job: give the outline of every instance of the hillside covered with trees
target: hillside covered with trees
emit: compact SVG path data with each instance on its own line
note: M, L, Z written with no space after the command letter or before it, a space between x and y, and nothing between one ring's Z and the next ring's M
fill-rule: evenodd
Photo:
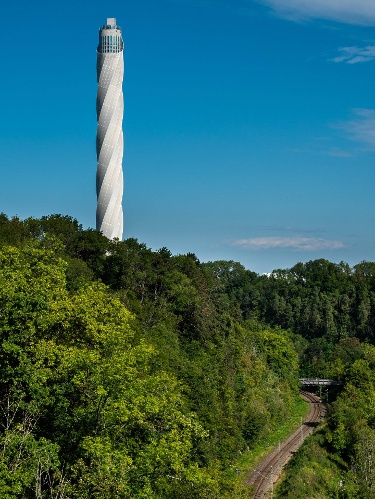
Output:
M231 261L201 263L194 254L172 255L166 247L154 252L136 240L110 241L94 230L84 230L75 219L58 215L24 220L0 214L0 496L6 498L237 498L249 496L234 468L237 457L292 414L298 391L299 375L333 377L347 382L332 407L319 447L336 458L331 483L321 484L319 497L374 497L375 475L368 465L375 456L375 375L374 320L375 296L375 263L363 262L353 267L321 260L298 264L288 270L276 270L269 276L260 276ZM338 496L329 495L338 476L344 486L336 487ZM297 494L295 483L291 497L312 497Z

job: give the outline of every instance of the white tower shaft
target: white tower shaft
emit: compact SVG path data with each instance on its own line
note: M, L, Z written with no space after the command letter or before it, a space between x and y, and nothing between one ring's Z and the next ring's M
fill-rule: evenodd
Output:
M116 19L109 18L106 25L101 28L99 34L99 44L97 52L97 70L98 88L96 105L98 125L96 143L97 156L98 162L96 180L97 203L96 220L96 228L110 239L117 238L121 240L123 232L123 213L122 209L123 181L122 161L123 153L123 138L122 125L124 104L123 100L122 85L124 69L123 56L123 44L121 30L116 24Z

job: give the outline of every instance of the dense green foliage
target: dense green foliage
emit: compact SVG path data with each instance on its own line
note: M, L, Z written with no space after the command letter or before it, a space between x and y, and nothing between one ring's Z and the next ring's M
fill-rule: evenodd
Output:
M226 293L239 304L244 319L256 319L266 323L288 329L302 336L311 343L308 350L311 356L328 344L332 347L342 339L355 337L362 341L372 341L375 337L375 263L363 262L351 268L345 263L336 264L322 259L299 264L287 270L275 270L269 275L259 276L245 269L239 264L233 264L234 272L228 273L226 267L232 262L223 262L223 268L219 268L220 262L215 262L209 266L216 269L226 283Z
M193 254L173 256L165 247L155 253L133 239L111 242L95 231L85 230L71 217L54 216L22 221L0 215L0 496L4 498L208 498L243 497L244 489L231 465L238 455L289 414L297 394L298 360L291 334L280 329L266 327L244 319L239 304L228 291L228 285L237 264L227 263L229 275L226 280L210 265L201 264Z
M326 427L292 460L290 474L278 493L279 497L365 499L375 497L375 346L375 263L363 262L353 268L319 259L261 276L232 261L201 263L194 254L173 256L166 247L154 252L136 240L110 241L94 230L84 230L73 218L57 215L23 221L0 214L0 497L11 499L22 498L239 498L247 495L232 467L240 452L253 447L259 439L289 416L298 393L298 375L336 378L346 382L342 392L329 394L331 402Z

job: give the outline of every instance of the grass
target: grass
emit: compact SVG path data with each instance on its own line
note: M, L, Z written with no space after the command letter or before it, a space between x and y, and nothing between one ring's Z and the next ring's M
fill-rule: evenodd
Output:
M279 442L283 441L301 425L301 417L304 418L307 414L309 410L309 404L301 398L298 398L293 409L291 417L274 429L269 431L262 439L258 441L252 449L243 453L239 458L234 466L240 470L240 475L244 478L251 473L253 469L255 469L260 461L274 449L278 446Z
M337 455L329 453L324 447L325 442L324 433L320 430L312 435L308 440L303 448L298 451L287 465L284 471L284 480L281 480L274 490L274 497L277 498L285 497L290 498L303 498L326 499L334 497L339 497L339 491L342 486L343 480L346 482L347 491L354 490L350 480L345 480L347 466L345 462ZM344 497L364 497L357 495L351 495L350 493Z

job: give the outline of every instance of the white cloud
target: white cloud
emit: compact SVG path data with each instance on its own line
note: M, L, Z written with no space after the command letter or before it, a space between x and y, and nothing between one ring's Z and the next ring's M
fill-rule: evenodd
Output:
M302 21L310 19L322 19L340 22L349 24L370 25L375 25L375 2L372 0L257 0L269 6L279 15L286 18L297 21Z
M363 109L354 109L355 118L335 125L335 127L343 130L349 139L363 143L373 149L375 146L375 110L371 109Z
M345 47L339 48L340 55L330 60L337 63L344 62L348 64L354 64L362 62L367 62L373 60L375 57L375 46L368 46L362 47L353 46L349 47Z
M353 155L352 153L341 149L336 147L332 147L332 148L326 151L323 151L323 154L325 154L331 157L335 157L346 158L353 157Z
M237 240L232 243L236 246L239 246L243 248L252 250L278 248L288 248L309 251L336 249L344 248L344 244L340 241L330 240L319 238L311 238L295 236L296 237L263 237L244 239Z

